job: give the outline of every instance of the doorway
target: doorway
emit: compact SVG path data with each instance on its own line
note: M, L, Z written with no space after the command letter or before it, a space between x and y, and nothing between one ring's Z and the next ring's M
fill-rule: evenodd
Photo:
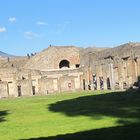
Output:
M34 96L36 94L35 87L36 86L32 86L32 92Z
M108 76L107 81L107 89L110 90L111 89L110 80Z
M21 95L21 86L17 86L18 90L18 97L22 96Z

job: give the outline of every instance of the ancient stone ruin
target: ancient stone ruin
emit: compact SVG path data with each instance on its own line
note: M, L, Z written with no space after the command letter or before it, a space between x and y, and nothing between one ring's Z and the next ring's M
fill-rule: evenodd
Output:
M140 84L140 43L129 43L113 48L82 48L71 46L50 46L46 49L41 52L34 55L23 57L10 57L0 56L0 98L13 97L25 96L40 95L45 95L54 93L69 92L87 90L104 90L122 90L132 88L139 88Z

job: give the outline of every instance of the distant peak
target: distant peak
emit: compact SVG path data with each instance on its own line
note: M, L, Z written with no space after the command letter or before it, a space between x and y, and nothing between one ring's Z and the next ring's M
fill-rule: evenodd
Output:
M0 51L0 57L14 57L14 55L11 55L4 52Z

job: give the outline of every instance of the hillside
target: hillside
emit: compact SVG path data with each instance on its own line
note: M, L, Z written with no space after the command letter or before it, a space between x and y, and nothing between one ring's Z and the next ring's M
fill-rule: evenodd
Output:
M0 52L0 57L15 57L12 55L8 54L1 51Z

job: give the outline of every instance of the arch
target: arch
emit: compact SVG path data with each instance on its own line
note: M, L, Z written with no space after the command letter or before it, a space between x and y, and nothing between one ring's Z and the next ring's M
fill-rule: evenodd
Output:
M70 62L67 60L62 60L63 61L60 61L59 66L60 70L62 68L69 68L70 66Z

